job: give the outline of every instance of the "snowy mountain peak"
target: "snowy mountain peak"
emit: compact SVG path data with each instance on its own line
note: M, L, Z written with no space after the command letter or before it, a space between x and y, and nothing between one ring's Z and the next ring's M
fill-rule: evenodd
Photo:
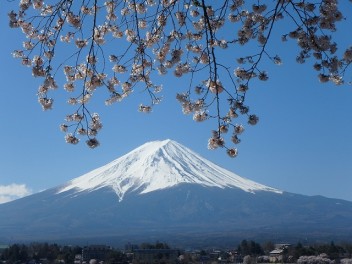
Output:
M170 188L182 183L197 184L207 187L230 188L239 188L247 192L264 191L268 191L278 193L282 193L281 191L255 182L241 177L210 162L184 146L172 140L168 139L167 140L148 142L117 159L101 167L68 182L58 193L73 190L77 192L92 191L105 187L110 187L115 191L121 202L126 192L137 192L142 194L166 188Z

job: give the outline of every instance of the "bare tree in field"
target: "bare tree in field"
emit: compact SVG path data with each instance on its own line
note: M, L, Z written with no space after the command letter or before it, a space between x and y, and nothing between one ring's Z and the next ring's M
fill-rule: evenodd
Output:
M98 113L92 112L93 106L88 103L96 93L106 94L106 106L120 102L137 90L145 91L146 101L138 106L140 112L151 112L154 106L162 101L161 91L169 87L163 87L158 76L171 75L185 79L186 86L175 95L184 113L193 115L193 120L200 122L213 119L214 129L208 143L209 149L224 148L231 157L238 156L236 147L246 124L255 125L259 119L257 115L251 112L246 102L246 95L254 80L267 81L269 76L264 67L269 63L282 64L280 54L272 53L267 42L273 37L276 24L284 23L286 31L277 41L294 41L298 48L296 60L299 64L312 59L320 81L342 84L345 71L352 60L352 48L345 47L337 52L338 44L333 40L337 22L346 21L337 0L159 0L114 0L110 1L90 0L75 1L71 0L20 0L18 11L9 12L10 27L21 29L25 36L22 49L13 52L13 56L20 59L22 64L31 68L33 77L43 78L43 82L38 89L38 100L44 110L51 109L53 105L52 91L58 88L57 79L63 72L66 80L62 87L68 92L68 103L73 106L72 113L68 114L60 129L66 133L65 139L68 143L77 144L82 136L86 138L87 145L93 148L100 145L96 137L103 125ZM247 45L247 49L240 48Z

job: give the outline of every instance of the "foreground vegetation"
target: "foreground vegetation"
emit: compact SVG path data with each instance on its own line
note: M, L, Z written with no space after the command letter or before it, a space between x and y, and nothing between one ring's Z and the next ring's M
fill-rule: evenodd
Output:
M56 244L41 243L21 244L14 244L3 248L0 252L0 262L5 264L20 263L29 263L33 264L40 263L104 263L108 264L119 263L212 263L243 263L247 264L256 263L288 263L311 264L352 264L352 243L346 243L336 244L333 242L326 244L320 244L304 245L298 242L296 245L282 244L275 244L271 242L260 244L253 241L243 240L238 246L230 249L224 250L205 249L201 250L189 250L173 249L166 244L158 242L154 244L146 243L139 245L126 245L124 250L114 248L106 246L63 246ZM83 253L93 249L95 250L92 256L99 253L99 258L96 257L94 261L90 258L86 259Z

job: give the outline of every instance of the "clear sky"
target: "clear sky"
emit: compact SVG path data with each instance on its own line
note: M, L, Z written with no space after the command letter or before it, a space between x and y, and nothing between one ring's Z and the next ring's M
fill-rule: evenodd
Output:
M290 192L308 195L320 195L352 201L352 87L346 85L337 87L331 84L320 84L310 65L298 65L294 62L296 53L289 48L294 45L280 44L276 47L284 60L284 64L279 67L268 66L270 79L251 90L247 98L252 111L260 116L260 121L257 126L247 128L242 137L242 142L239 146L239 156L234 159L229 158L223 150L212 151L207 149L207 143L213 123L195 123L190 116L183 115L174 94L183 90L186 84L184 79L165 78L164 84L164 101L148 115L137 112L137 105L144 101L139 93L119 104L104 106L104 101L96 102L104 125L99 137L101 147L91 150L83 143L74 146L64 143L64 134L58 129L68 111L61 92L54 96L57 102L53 110L44 113L37 101L36 91L41 80L32 78L30 69L23 67L11 55L12 50L21 48L23 37L19 30L9 30L7 14L11 9L15 9L19 1L5 2L0 5L0 27L2 34L0 47L0 75L1 81L0 114L1 125L0 136L2 140L0 148L0 202L56 186L105 164L132 150L145 142L170 138L188 147L213 162L242 176L266 185ZM351 28L351 5L347 22ZM346 40L345 34L340 38Z

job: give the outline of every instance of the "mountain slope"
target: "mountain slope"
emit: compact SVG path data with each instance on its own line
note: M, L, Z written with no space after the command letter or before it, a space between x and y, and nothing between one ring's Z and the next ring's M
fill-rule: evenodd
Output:
M85 243L115 243L121 245L128 242L142 242L160 240L184 246L200 245L205 246L225 244L247 239L295 242L305 239L325 241L338 240L351 240L352 228L352 202L316 196L312 197L284 192L243 178L216 165L202 158L187 148L173 141L166 140L148 143L134 150L110 163L60 186L5 204L0 204L0 241L57 241L61 240Z
M138 193L146 193L175 186L182 183L189 183L198 184L203 186L225 188L239 188L247 192L264 191L269 191L279 193L283 193L280 191L241 177L227 170L226 170L203 158L189 149L172 140L165 140L146 143L136 149L104 166L103 166L69 182L68 185L61 189L59 193L74 189L78 191L93 191L103 187L111 187L116 193L121 201L126 193L132 191L138 191Z
M302 240L316 241L351 241L352 202L326 198L318 196L312 197L288 193L280 194L262 191L254 194L237 189L209 187L205 188L199 185L189 184L182 184L177 186L143 194L128 193L120 203L113 190L107 187L91 192L83 192L78 195L72 191L56 194L57 189L52 189L0 206L0 217L0 241L57 241L64 240L69 242L92 243L111 241L121 246L129 242L151 242L157 240L184 246L200 245L205 246L225 244L244 239L282 241L295 243Z

